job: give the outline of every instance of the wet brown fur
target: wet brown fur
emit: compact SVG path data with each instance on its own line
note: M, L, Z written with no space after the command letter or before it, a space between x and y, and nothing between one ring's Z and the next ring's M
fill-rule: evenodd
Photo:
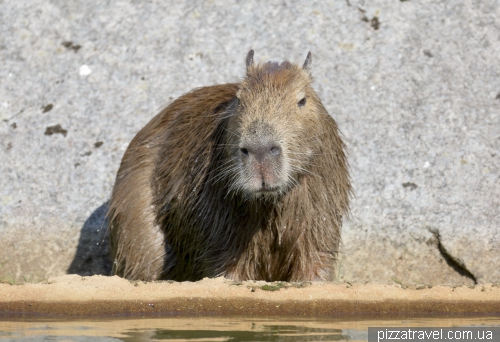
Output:
M239 280L256 279L276 281L330 280L339 246L342 217L347 213L351 189L344 149L335 121L327 112L311 86L310 55L302 68L288 62L253 65L252 50L247 57L247 75L240 83L220 85L197 89L177 99L149 122L132 141L123 158L114 187L109 210L110 243L113 262L113 273L129 279L154 280L158 279L193 280L222 275ZM260 161L241 152L245 146L267 147L276 145L281 149L277 157L266 154ZM297 104L304 99L305 105Z

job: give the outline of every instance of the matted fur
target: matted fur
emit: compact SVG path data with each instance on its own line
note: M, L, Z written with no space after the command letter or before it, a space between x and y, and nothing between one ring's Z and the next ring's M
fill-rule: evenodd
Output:
M110 201L110 243L113 262L113 273L129 279L153 280L157 279L194 280L222 275L238 280L297 281L331 279L339 245L342 217L347 213L351 189L343 143L334 119L329 115L311 86L312 79L309 73L311 61L310 53L302 68L289 62L254 65L252 51L247 55L247 75L240 83L220 85L197 89L177 99L148 123L132 141L123 158ZM246 147L265 152L259 155L247 152Z

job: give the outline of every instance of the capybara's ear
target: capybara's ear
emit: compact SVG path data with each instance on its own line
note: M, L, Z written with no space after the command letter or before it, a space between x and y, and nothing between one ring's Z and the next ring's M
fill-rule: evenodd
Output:
M249 51L246 58L246 68L247 74L249 70L253 65L253 61L254 51L253 49Z
M306 59L303 65L303 69L309 73L311 73L311 71L312 55L310 51L309 51L307 55Z

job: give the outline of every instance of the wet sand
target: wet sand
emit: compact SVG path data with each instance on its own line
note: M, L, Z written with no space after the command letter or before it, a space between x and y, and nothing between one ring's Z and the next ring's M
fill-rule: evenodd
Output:
M16 285L0 284L0 315L5 317L22 315L49 316L125 316L129 315L196 316L285 316L305 317L366 316L446 316L463 315L500 316L500 286L487 284L468 287L433 286L402 286L398 284L326 283L294 283L236 282L222 278L207 279L197 282L154 282L130 281L117 277L68 275L49 279L46 283Z

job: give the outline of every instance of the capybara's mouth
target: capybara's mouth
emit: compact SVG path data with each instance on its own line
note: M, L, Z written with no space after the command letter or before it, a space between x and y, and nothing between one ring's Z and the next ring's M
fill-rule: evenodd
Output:
M258 193L274 193L278 192L278 188L274 188L272 189L261 189L256 192Z
M276 194L280 192L280 188L278 187L262 187L258 190L254 192L257 194Z

